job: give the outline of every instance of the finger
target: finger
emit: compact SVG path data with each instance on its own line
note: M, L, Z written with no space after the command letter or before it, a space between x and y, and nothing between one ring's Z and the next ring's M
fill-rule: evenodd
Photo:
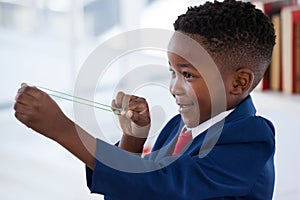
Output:
M150 117L149 115L145 116L139 113L131 111L130 115L129 115L132 121L138 125L138 126L142 127L146 126L150 124ZM129 113L128 111L127 113Z
M121 112L121 115L127 117L125 118L131 119L133 115L133 111L129 110L125 112Z
M138 97L136 98L131 101L130 102L128 106L128 110L134 110L136 112L140 112L147 111L148 109L148 104L144 98Z
M19 103L15 103L14 106L14 110L19 113L24 114L29 113L30 107L24 104Z
M18 120L29 128L32 128L32 123L29 116L28 115L16 112L15 115L15 116Z
M140 115L145 118L149 118L149 112L148 105L145 99L136 96L130 95L130 97L129 96L124 96L124 99L129 98L130 98L129 105L123 108L124 111L121 112L121 115L129 119L132 119L133 116L136 123L137 121L139 116ZM125 99L124 101L126 101ZM125 102L124 104L126 104ZM140 114L138 115L136 114Z
M117 109L118 107L116 103L116 100L112 100L111 106L112 108L113 113L117 115L120 115L121 113L119 109Z
M128 110L128 106L130 102L132 99L132 95L124 94L123 98L122 99L122 109L124 110Z
M34 99L34 97L26 93L18 93L15 98L15 101L21 104L27 105L31 103Z
M21 83L21 87L24 87L29 86L25 83Z
M28 121L28 116L24 114L17 112L15 112L15 117L21 122L23 122L21 123L28 125L26 124L30 121Z
M121 108L122 107L122 103L123 97L125 94L125 93L121 91L119 92L118 92L115 99L115 103L116 107Z
M27 85L22 84L20 88L18 89L18 93L25 93L23 92L28 91L29 88L33 88Z
M45 93L45 92L42 91L35 87L27 86L23 85L18 91L18 93L26 93L26 94L31 96L35 98L39 98L41 95Z

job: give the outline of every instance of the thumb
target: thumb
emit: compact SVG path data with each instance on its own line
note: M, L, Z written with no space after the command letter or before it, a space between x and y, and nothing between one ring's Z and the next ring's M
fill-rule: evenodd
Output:
M134 113L133 115L134 112L130 110L129 110L124 113L126 118L128 119L132 119L134 122L133 117Z
M27 84L23 82L21 85L21 87L24 87L29 86Z
M142 127L146 126L150 124L150 121L148 117L141 114L140 113L129 110L128 112L127 110L126 116L129 120L130 119L136 124L141 127Z

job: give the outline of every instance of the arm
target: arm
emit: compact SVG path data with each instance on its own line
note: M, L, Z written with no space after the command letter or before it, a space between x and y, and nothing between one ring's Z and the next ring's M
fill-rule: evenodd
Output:
M124 110L124 112L115 112L118 116L119 122L123 131L122 137L119 143L119 147L129 152L136 153L141 152L144 144L148 136L149 131L150 127L150 121L151 123L148 105L145 99L143 98L132 95L129 95L122 92L119 92L116 97L112 102L112 107L117 108Z
M194 199L208 199L222 197L238 196L242 197L249 193L257 178L263 170L264 166L269 167L272 160L272 153L273 149L263 143L244 145L221 145L217 147L215 152L201 159L198 157L198 151L190 154L186 154L176 158L172 156L163 157L158 160L146 160L128 152L122 151L117 147L106 144L102 141L98 141L97 154L98 158L96 161L95 168L92 174L89 173L88 182L91 192L95 193L104 194L113 199ZM262 185L262 187L267 187L267 185ZM102 152L108 152L104 155ZM259 158L256 154L260 154Z
M145 143L146 139L144 138L139 138L128 135L123 133L123 134L120 141L118 146L124 150L134 153L138 153L142 152L144 143Z
M53 140L57 142L69 151L86 164L89 168L93 169L95 161L96 139L92 136L79 127L72 121L66 117L58 106L47 94L40 90L34 87L30 87L25 85L19 89L16 97L16 101L14 106L16 118L23 123L28 127Z
M207 156L203 158L199 158L199 150L206 134L201 134L191 145L181 157L168 156L168 150L169 138L164 136L177 134L178 126L180 118L176 117L169 123L164 128L161 133L157 143L156 152L143 159L136 155L120 150L118 147L109 145L102 141L98 141L97 150L97 157L94 172L88 170L87 179L90 190L94 193L104 194L113 199L120 199L124 198L129 199L205 199L226 197L230 196L241 197L250 193L259 195L261 199L272 199L267 196L272 190L264 188L272 188L274 175L272 170L273 166L274 144L274 138L273 131L260 120L251 117L247 122L244 120L240 123L233 122L226 125L226 129L222 134L222 139ZM259 189L252 189L255 182L259 185ZM258 176L263 173L262 179L257 180Z
M18 91L15 104L14 106L16 118L28 127L57 142L86 164L90 169L94 169L96 146L96 139L85 131L64 115L64 114L55 102L44 92L34 87L23 85ZM143 99L135 96L126 95L120 91L113 103L114 107L122 108L129 111L118 116L123 130L123 135L121 140L119 146L125 150L136 153L141 151L149 131L150 125L150 119L147 102Z

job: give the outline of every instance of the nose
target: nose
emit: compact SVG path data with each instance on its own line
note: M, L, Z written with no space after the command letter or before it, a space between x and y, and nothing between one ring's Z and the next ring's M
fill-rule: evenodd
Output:
M171 92L173 96L179 96L184 94L185 93L184 86L184 82L181 77L177 77L179 76L176 77L171 79L170 84L170 92Z

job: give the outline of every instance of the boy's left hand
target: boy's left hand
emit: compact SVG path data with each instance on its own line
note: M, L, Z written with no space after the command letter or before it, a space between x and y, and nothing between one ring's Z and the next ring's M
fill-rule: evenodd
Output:
M119 92L116 97L112 102L112 107L123 109L125 111L119 112L119 110L114 110L114 112L118 114L119 122L124 134L128 135L133 137L146 139L149 133L151 120L149 111L148 104L145 99L137 96L131 95L126 94L122 92Z
M74 127L73 123L70 119L66 117L54 100L49 97L49 95L35 87L31 87L24 84L18 91L18 93L15 99L16 101L14 106L16 118L28 127L38 132L47 137L57 141L61 135L69 129Z

